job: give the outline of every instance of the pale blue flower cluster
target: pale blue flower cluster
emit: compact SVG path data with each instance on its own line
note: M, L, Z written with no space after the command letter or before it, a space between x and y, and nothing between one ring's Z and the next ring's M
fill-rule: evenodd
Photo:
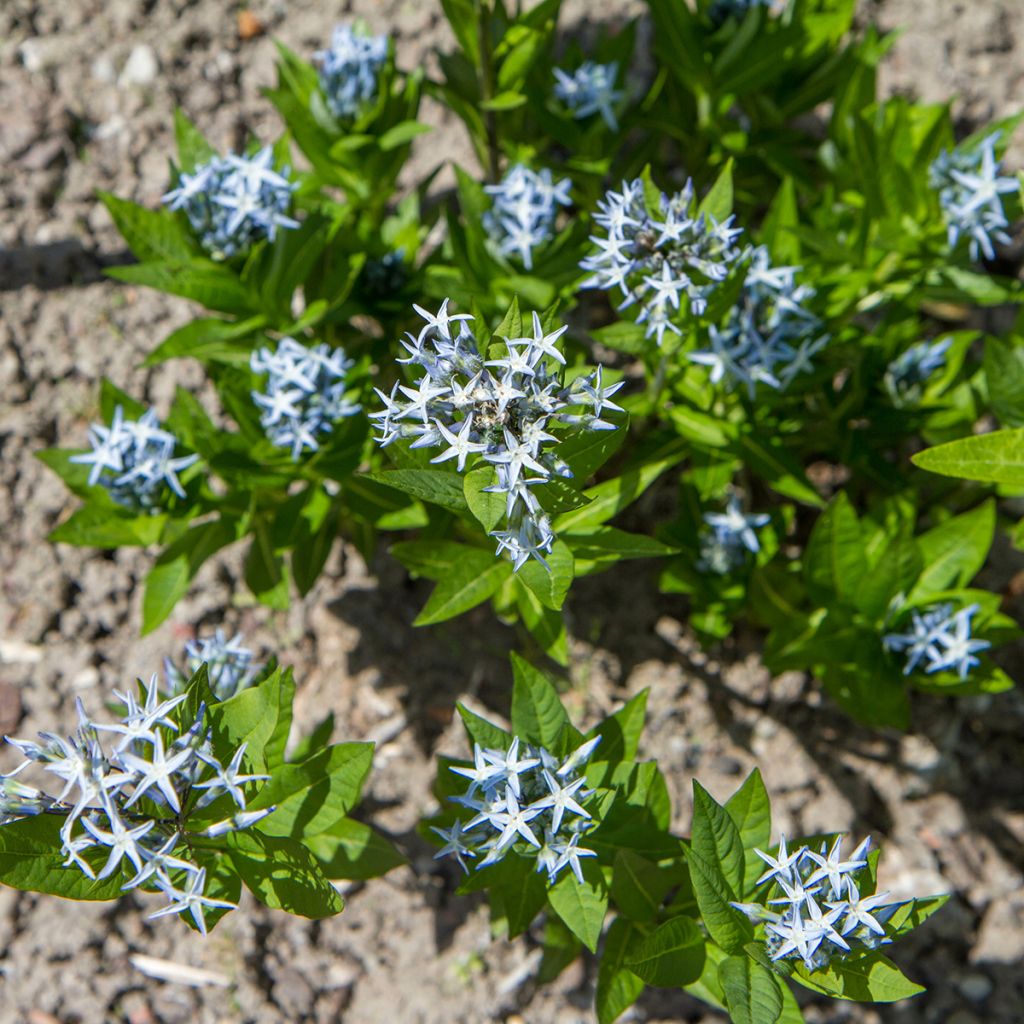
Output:
M184 693L160 702L156 677L141 703L134 691L114 694L126 709L121 721L103 725L89 720L81 701L77 700L78 726L74 735L66 739L51 732L40 732L41 743L7 738L27 759L9 775L0 779L0 826L26 814L58 814L65 818L60 833L65 868L73 865L90 878L104 880L120 870L130 875L123 888L163 892L169 903L150 917L189 913L199 930L205 934L205 908L232 908L234 904L205 895L206 869L175 853L188 849L193 834L188 832L181 813L190 809L192 793L201 792L196 808L229 794L237 811L193 836L211 838L251 826L274 810L246 811L245 786L269 777L241 773L246 744L242 744L226 767L211 752L202 705L191 727L182 734L169 714L187 699ZM56 798L20 784L8 794L11 779L32 765L52 774L64 785ZM105 749L100 739L107 733L112 749Z
M536 312L532 316L532 336L504 338L505 353L489 360L481 353L469 322L474 318L468 314L449 314L447 298L436 315L414 305L426 323L417 335L408 334L402 344L409 355L398 362L422 368L423 376L411 387L396 383L389 394L376 390L385 408L372 414L382 447L400 439L411 439L411 448L442 447L442 452L431 460L434 464L454 460L460 473L474 455L495 467L497 480L489 490L506 495L506 528L490 534L498 541L498 552L507 551L517 571L531 556L544 564L555 538L550 522L532 488L549 480L553 474L569 478L571 470L555 453L558 438L547 429L557 424L590 430L614 429L614 425L600 418L605 411L621 409L609 399L623 384L603 386L601 367L563 386L560 371L566 359L556 343L567 327L546 333ZM584 413L569 413L571 407L585 407Z
M700 553L696 565L699 570L725 576L745 563L749 552L755 554L761 549L756 532L770 521L769 514L745 514L741 511L738 499L731 495L725 513L705 513L703 519L708 528L699 535Z
M553 69L556 80L554 90L555 96L569 108L575 119L582 120L598 112L612 132L619 129L614 107L623 97L623 92L615 88L618 72L618 64L614 62L602 64L587 60L571 73L558 68Z
M595 791L585 789L585 768L601 737L588 740L562 762L544 748L521 743L516 736L506 750L482 748L475 743L473 767L452 766L451 771L471 781L466 793L449 799L470 811L473 816L464 823L460 820L448 829L432 828L445 843L435 857L454 856L465 871L470 871L465 859L473 859L476 870L498 862L511 850L536 860L536 872L546 874L550 886L567 866L582 885L583 876L580 858L597 856L595 851L580 846L580 839L597 824L586 804Z
M750 264L739 299L730 312L724 327L709 326L710 348L687 354L692 361L711 367L710 380L714 385L724 380L728 388L745 385L752 399L760 383L780 391L786 390L799 373L813 370L812 357L830 341L817 316L803 305L816 294L811 287L796 284L797 267L773 267L767 248L759 246L749 251Z
M255 663L252 651L243 645L244 637L239 633L229 639L219 626L211 636L186 641L184 652L185 656L184 669L180 669L168 658L164 661L166 687L173 696L184 691L189 680L204 664L207 668L210 690L219 701L227 700L252 684L261 667Z
M972 618L979 608L976 603L954 612L954 605L941 602L922 611L912 611L910 628L902 633L887 634L882 641L887 650L905 654L906 658L903 674L910 674L924 662L923 671L928 674L947 670L956 672L961 680L965 680L972 668L979 664L977 654L991 647L990 641L971 638Z
M286 168L281 174L273 168L273 149L267 146L251 157L233 155L214 157L191 172L182 172L177 187L161 197L171 210L183 210L204 249L216 260L223 260L248 251L254 243L264 238L273 241L279 228L298 228L298 222L287 215L297 183L288 180Z
M782 835L776 857L755 848L755 852L769 867L757 881L757 886L772 881L776 895L764 904L732 903L753 921L764 922L768 953L772 960L800 960L808 970L825 969L833 958L841 958L856 952L875 949L892 941L886 935L885 924L901 904L885 902L890 894L886 892L861 897L857 881L858 874L867 868L870 839L865 839L846 860L842 856L842 837L837 838L830 849L823 843L818 853L803 845L790 853Z
M954 247L962 237L968 238L971 258L977 262L981 253L989 261L995 258L993 240L1008 245L1012 240L1005 230L1009 225L1000 196L1017 192L1020 187L1015 178L998 176L1001 165L995 151L1002 132L995 132L967 151L960 148L945 151L931 163L928 182L937 193L946 220L949 246Z
M377 96L380 73L388 58L389 40L387 35L373 36L358 32L351 25L341 24L334 28L329 49L314 53L314 59L319 65L320 86L332 115L339 120L355 119Z
M683 190L671 196L660 194L658 214L649 213L641 178L623 184L621 192L609 191L592 219L605 230L607 237L590 236L598 251L580 261L580 268L593 274L582 284L582 288L620 289L624 297L619 310L640 303L636 322L646 324L646 338L655 337L660 347L666 330L681 334L680 328L673 321L684 299L693 315L703 315L711 295L742 254L735 242L742 229L731 228L732 216L720 224L704 214L695 214L693 184L689 179Z
M116 502L131 511L159 511L163 506L169 490L181 498L187 497L177 474L195 463L199 455L173 457L178 443L173 434L161 428L154 409L150 409L136 420L125 420L122 407L117 405L110 425L94 424L89 428L89 439L93 450L71 457L70 462L90 466L88 481L89 486L102 485Z
M898 399L905 399L915 394L934 373L943 369L946 363L946 356L952 344L952 338L947 338L934 342L922 341L910 347L888 365L885 376L885 382L891 394Z
M533 171L520 163L510 168L499 184L485 186L485 191L493 197L493 208L484 214L483 223L500 252L506 256L515 255L528 271L533 268L533 250L549 241L553 236L558 207L570 205L571 180L566 178L554 183L550 170Z
M340 348L333 349L325 343L309 348L289 337L280 340L275 348L264 347L251 354L250 365L253 372L267 377L263 390L251 391L253 401L260 408L260 422L272 443L277 446L291 449L293 459L298 461L305 448L315 452L319 447L318 435L329 432L336 421L359 413L361 406L348 398L346 374L354 364Z

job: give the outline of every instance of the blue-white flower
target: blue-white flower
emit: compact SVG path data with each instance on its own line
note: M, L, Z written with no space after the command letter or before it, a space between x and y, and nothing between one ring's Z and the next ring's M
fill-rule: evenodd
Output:
M924 341L914 344L889 364L885 374L885 382L890 393L897 402L914 399L919 396L923 386L931 376L945 367L947 354L952 344L952 338L947 337L934 342Z
M215 156L191 172L182 172L177 186L162 197L170 210L183 210L204 249L215 259L224 260L245 252L256 242L262 239L273 241L279 228L297 228L299 223L287 214L297 184L287 178L287 169L280 173L274 169L272 148L265 147L251 157L232 155L225 157Z
M1009 225L1003 205L1002 196L1018 192L1020 187L1015 178L999 176L1001 163L996 156L996 147L1002 134L998 130L969 150L958 148L945 151L934 160L929 169L929 183L937 193L946 220L949 245L954 248L962 237L968 238L971 259L977 261L981 255L990 260L995 258L994 241L1010 245L1011 239L1006 230Z
M332 115L339 120L347 121L355 118L377 98L380 74L388 58L389 40L387 35L374 36L358 31L348 24L339 24L333 31L330 48L314 53L314 61L318 62L320 86Z
M268 809L246 812L244 787L265 777L241 773L244 743L225 768L210 752L202 707L193 726L182 735L170 714L186 699L181 695L160 701L155 676L143 702L133 693L116 695L127 711L117 723L93 723L79 700L77 731L66 739L49 732L40 733L43 743L7 739L27 757L10 775L0 775L0 827L17 818L43 812L64 817L60 835L65 867L78 869L91 878L105 879L119 872L127 879L123 887L164 892L171 904L153 917L188 911L202 931L202 908L234 905L204 896L205 872L199 865L174 853L188 846L188 834L178 815L193 789L230 793L241 810L231 819L219 824L217 834L248 827L266 816ZM52 797L13 778L35 767L50 773L65 783L59 795ZM104 749L101 739L108 734L119 738L113 750Z
M70 462L90 466L88 484L103 486L117 503L135 512L146 510L159 511L164 505L168 490L182 498L187 497L177 474L198 461L198 455L173 457L178 444L174 435L160 427L155 411L150 409L137 420L125 420L122 407L117 405L110 425L94 424L89 428L89 439L93 450L71 457Z
M673 321L683 306L694 315L702 315L710 297L742 253L735 243L742 230L732 227L732 216L720 224L704 214L696 214L692 181L674 195L661 194L657 213L649 213L641 178L623 184L620 192L609 191L592 218L607 234L590 236L597 250L582 260L579 267L591 273L581 287L620 291L623 297L619 310L638 304L637 322L645 325L645 337L654 337L660 348L666 331L681 335L681 328Z
M757 553L761 549L756 531L769 523L771 517L767 514L746 514L742 512L737 497L733 494L729 499L725 513L704 513L703 519L708 528L699 534L700 554L696 565L700 570L726 576L745 562L749 553Z
M974 604L955 612L951 603L940 603L920 611L912 610L910 627L902 633L887 634L883 639L883 645L888 650L904 654L906 658L903 674L911 674L923 661L926 674L947 670L956 671L961 680L965 680L971 669L979 663L977 654L991 647L990 641L971 638L971 619L980 607Z
M582 120L598 112L612 132L618 129L615 107L623 97L623 92L615 88L619 65L615 62L602 64L587 60L571 73L555 67L555 96L568 107L575 119Z
M347 390L347 372L354 364L340 348L333 349L325 343L309 348L286 336L273 348L262 348L251 354L250 365L254 373L267 376L263 389L251 391L253 400L260 410L260 421L270 440L277 446L291 449L293 459L298 461L304 450L318 451L320 434L329 433L336 421L356 414L362 408L350 399Z
M509 169L499 184L485 186L485 191L492 196L493 207L484 214L483 224L502 255L516 257L528 271L533 268L533 251L553 238L558 207L570 205L571 180L567 178L554 182L551 171L545 168L537 172L517 163Z
M803 305L816 294L809 286L796 284L797 267L775 267L765 246L759 246L749 250L750 263L740 296L723 326L711 325L709 329L710 348L688 354L688 359L711 368L710 381L716 384L723 381L730 389L744 385L752 399L760 383L783 392L799 374L813 370L812 357L830 341L819 318Z
M178 669L170 659L164 659L166 686L172 694L182 693L190 677L204 665L207 669L210 689L219 700L226 700L251 684L259 670L252 651L244 645L244 637L239 633L229 639L219 626L212 635L187 641L184 648L185 660L184 670Z
M500 861L510 849L536 860L538 872L546 873L552 885L566 867L582 882L581 857L595 856L595 852L580 846L580 838L597 825L586 804L595 791L584 789L586 766L600 738L589 741L570 754L556 774L552 771L560 763L548 749L524 744L515 736L507 749L486 749L475 743L473 767L453 766L451 771L471 781L467 793L451 798L453 802L477 812L467 822L458 821L449 829L433 828L445 843L434 857L454 856L465 871L470 871L465 858L473 859L476 870Z
M613 429L602 415L621 408L610 399L623 384L603 385L600 369L562 385L559 374L566 358L557 345L566 327L547 332L536 312L532 317L532 332L520 338L504 338L504 353L487 360L480 352L467 314L450 314L446 299L436 315L414 306L426 322L417 336L410 334L401 343L409 355L397 362L418 367L423 373L412 387L396 384L390 394L376 391L385 408L372 414L382 447L404 438L415 448L441 448L431 462L453 462L460 473L475 458L494 465L497 481L490 490L506 495L506 528L493 531L498 553L507 552L516 571L531 557L544 563L556 537L532 489L555 475L572 475L557 455L557 436L548 429L558 424L592 430Z
M776 856L757 849L753 851L770 867L757 881L758 886L771 882L772 888L762 904L732 903L734 907L756 922L764 923L768 954L774 960L800 960L808 970L825 968L831 960L861 950L872 949L889 941L883 924L898 907L898 903L886 903L888 892L861 898L857 881L868 866L867 854L871 840L865 839L847 859L842 857L842 837L837 838L830 850L824 843L817 852L805 845L789 850L783 835Z

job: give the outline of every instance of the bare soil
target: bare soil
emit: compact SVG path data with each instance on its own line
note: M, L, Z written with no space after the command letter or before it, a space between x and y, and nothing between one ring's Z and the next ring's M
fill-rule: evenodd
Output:
M483 903L453 895L457 878L414 833L417 817L430 809L434 755L463 749L451 709L458 698L496 715L508 706L507 653L516 638L484 612L427 632L409 625L426 592L384 556L369 565L340 545L314 592L279 615L246 602L237 551L214 560L165 626L140 640L139 585L151 556L52 547L45 535L75 504L32 454L43 447L82 444L101 374L165 409L175 386L202 387L195 365L138 369L145 352L193 313L187 303L105 281L101 269L124 258L122 244L94 193L99 188L154 204L165 187L173 107L180 104L222 148L277 132L275 115L258 91L273 82L273 35L303 53L322 45L334 22L357 14L396 36L402 64L413 67L448 39L436 0L257 0L250 8L267 33L241 39L235 0L5 0L0 11L0 731L23 735L71 723L75 695L98 709L113 686L152 672L196 630L241 629L256 648L294 665L299 682L298 729L334 710L338 738L377 739L379 752L363 813L405 849L411 865L349 892L346 912L321 924L292 919L245 901L204 943L174 920L146 921L150 898L129 896L116 905L81 905L0 889L0 1023L321 1022L448 1024L591 1022L596 963L587 958L545 990L534 983L539 954L535 937L492 942ZM776 829L792 833L844 828L883 841L882 884L896 896L949 891L949 907L894 953L904 970L930 990L907 1004L878 1008L808 1002L809 1021L918 1024L1020 1024L1024 1019L1024 701L1019 693L966 701L920 700L909 735L859 730L797 675L771 679L756 657L757 637L741 636L710 656L691 641L677 600L656 597L648 566L584 582L570 609L574 634L571 706L585 723L650 686L650 723L642 752L658 759L670 781L681 831L688 827L692 776L722 799L758 764L775 799ZM1024 6L1017 0L864 0L862 19L905 30L882 66L884 89L936 100L957 94L957 115L967 128L1024 106ZM647 992L629 1020L698 1022L723 1019L678 992ZM457 125L445 124L417 145L416 174L444 158L471 159ZM567 24L628 16L642 3L567 2ZM212 975L200 986L153 979L178 965L202 967Z

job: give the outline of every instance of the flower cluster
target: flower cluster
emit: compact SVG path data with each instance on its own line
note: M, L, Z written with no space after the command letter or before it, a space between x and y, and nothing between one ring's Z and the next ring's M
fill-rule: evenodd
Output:
M755 530L764 526L771 520L768 514L745 514L741 511L737 497L731 496L724 513L704 513L703 520L709 529L703 530L699 536L700 554L696 564L699 570L725 576L744 564L748 552L756 554L761 548Z
M623 97L623 92L615 89L619 65L615 62L601 64L587 60L571 74L558 68L554 69L556 83L554 88L555 96L568 107L576 120L584 119L599 112L609 129L617 131L618 125L614 107Z
M493 198L493 208L484 214L483 222L502 255L516 255L526 269L531 271L533 264L533 250L552 239L558 206L570 206L571 179L565 178L555 183L550 170L534 171L518 163L510 168L499 184L484 187Z
M474 813L467 822L456 821L450 829L432 828L445 842L435 858L453 855L465 871L469 871L465 858L474 859L476 870L500 861L509 850L535 858L537 871L547 873L549 885L554 883L563 869L568 866L581 884L583 880L580 858L596 856L596 852L579 846L580 840L596 823L584 804L595 791L585 789L585 767L601 737L586 742L561 762L546 749L525 744L520 757L520 740L516 736L507 749L483 749L475 743L473 767L452 766L451 771L471 780L467 793L449 799Z
M315 451L319 448L318 435L329 431L336 421L359 412L360 406L349 399L346 390L346 373L354 364L341 349L333 349L325 343L309 348L286 336L273 349L265 347L251 354L250 365L254 373L267 376L264 390L251 392L253 400L260 410L260 422L272 443L278 447L291 448L293 459L297 461L305 448Z
M339 120L354 119L377 95L380 72L388 57L389 40L387 35L372 36L357 32L349 24L335 26L329 48L315 53L314 58L319 64L320 85L331 114Z
M286 168L281 174L274 170L272 148L266 147L251 157L234 155L216 156L190 173L181 173L178 186L163 196L163 201L172 210L183 210L203 247L214 259L223 260L245 252L255 243L264 238L273 241L279 228L297 228L299 223L287 215L296 183L288 181Z
M901 904L885 902L890 893L880 893L861 897L856 879L858 874L867 867L870 839L865 839L845 861L842 857L842 837L837 838L831 848L824 843L817 854L805 845L789 853L783 835L775 858L755 848L755 852L770 867L757 881L758 885L771 881L778 896L767 900L767 905L740 903L731 904L755 921L764 921L769 955L772 960L801 960L808 970L823 969L832 959L858 951L874 949L889 942L884 925Z
M924 671L929 674L944 670L955 670L961 680L965 680L972 667L979 664L978 653L989 648L991 642L971 638L971 619L980 606L973 604L955 612L951 603L941 603L920 611L912 611L911 626L906 632L889 634L882 639L886 650L903 653L907 656L903 674L911 674L924 659Z
M186 813L229 794L237 809L231 816L204 829L199 835L211 838L253 825L273 810L246 811L245 786L268 777L241 773L246 744L240 746L226 767L213 755L204 723L205 708L201 706L193 724L182 733L170 714L187 699L184 693L159 703L155 677L141 704L134 692L114 695L126 707L121 721L103 725L89 720L80 699L77 703L78 729L67 740L51 732L40 733L41 743L8 738L27 759L10 774L17 775L33 765L56 776L64 785L56 798L21 784L11 787L10 775L0 782L0 824L28 814L58 814L65 818L60 833L66 868L73 865L90 878L106 879L119 869L132 875L122 888L160 891L169 902L151 917L190 913L198 929L205 933L205 908L232 908L234 904L205 895L206 869L177 854L190 848ZM110 734L113 749L105 750L100 737Z
M259 671L251 650L243 646L243 635L237 634L229 640L222 629L218 627L212 636L186 642L184 652L185 656L184 669L179 669L168 657L164 663L166 687L173 696L183 692L191 676L205 664L207 668L210 690L219 701L227 700L251 684Z
M594 430L615 428L600 417L604 411L620 409L609 399L622 385L602 386L601 369L562 385L559 370L566 360L556 343L567 327L546 334L539 316L534 312L532 337L505 338L505 353L490 360L480 353L466 314L449 314L447 298L435 316L418 306L413 307L427 322L417 336L410 333L402 343L409 356L398 361L420 367L425 372L413 387L396 384L389 395L376 390L386 408L370 415L380 433L378 441L383 447L400 438L412 439L412 448L440 447L444 450L430 461L439 463L454 459L459 472L464 471L467 459L476 454L495 467L497 480L490 491L506 494L506 529L491 533L498 541L498 552L507 551L517 571L531 556L544 563L555 538L548 519L531 487L548 481L552 475L572 476L570 468L546 445L559 441L547 428L560 424ZM586 406L587 412L570 415L568 408Z
M909 397L914 393L935 373L945 366L946 356L952 344L952 338L946 338L935 342L922 341L910 347L888 365L885 376L885 383L893 397L901 400Z
M745 384L752 399L760 383L781 391L786 390L798 374L813 370L812 357L831 340L822 330L822 322L803 305L816 294L811 287L796 284L797 267L774 267L766 248L758 245L749 252L750 264L739 299L730 312L724 327L709 326L710 349L687 354L690 360L711 367L710 380L716 384L724 379L729 388Z
M181 498L186 496L177 474L197 462L199 455L174 457L177 442L173 434L161 428L154 409L147 410L138 420L125 420L122 407L117 405L110 425L94 424L89 428L89 440L93 450L71 457L71 462L90 466L88 485L102 485L118 504L134 512L161 509L168 489Z
M680 328L672 321L673 311L678 312L684 295L694 316L704 314L710 296L742 253L734 244L742 229L731 228L732 216L720 224L703 214L693 215L694 197L692 181L688 180L683 190L671 196L661 193L657 217L648 211L641 178L623 183L621 192L609 191L593 218L606 231L608 237L590 236L599 251L581 260L580 268L594 274L582 284L582 288L621 289L624 299L618 308L622 310L639 301L641 309L636 322L646 324L646 337L655 336L660 347L666 330L681 334Z
M1011 239L1005 230L1009 226L1000 195L1018 192L1020 187L1015 178L999 176L1000 163L994 151L1002 133L996 131L970 150L956 149L944 151L932 163L929 169L929 184L937 191L946 222L949 245L954 247L962 236L970 239L969 249L972 260L979 260L979 252L991 261L995 256L993 240L1010 245Z

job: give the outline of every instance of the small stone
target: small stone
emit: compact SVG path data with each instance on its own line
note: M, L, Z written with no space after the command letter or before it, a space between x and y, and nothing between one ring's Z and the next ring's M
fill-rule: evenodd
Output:
M239 37L244 41L255 38L263 34L265 30L265 26L258 16L248 9L243 9L238 12L237 20Z
M159 64L154 50L148 44L138 44L132 50L124 66L118 79L118 85L123 88L134 86L147 86L154 82L159 72Z
M97 81L108 83L112 83L116 81L117 76L115 67L111 59L107 55L102 55L95 60L91 66L91 76Z
M980 1003L986 1001L993 989L993 983L986 975L979 973L966 974L959 982L957 986L964 997L973 1003Z

